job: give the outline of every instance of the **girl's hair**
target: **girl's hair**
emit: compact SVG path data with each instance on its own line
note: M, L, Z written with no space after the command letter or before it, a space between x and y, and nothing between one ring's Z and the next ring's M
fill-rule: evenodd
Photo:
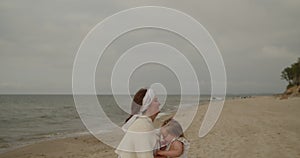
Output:
M139 112L143 102L143 99L147 91L147 89L141 88L134 96L131 106L131 115L124 121L126 122L134 115L138 113Z
M167 132L177 137L184 137L183 131L181 126L178 121L177 121L171 117L171 118L168 119L163 122L162 127L166 129Z

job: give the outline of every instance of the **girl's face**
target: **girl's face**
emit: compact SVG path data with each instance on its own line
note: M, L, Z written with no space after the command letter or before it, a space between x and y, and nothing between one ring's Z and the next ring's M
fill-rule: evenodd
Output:
M163 138L163 139L169 143L170 142L174 139L174 136L168 133L165 127L161 127L161 130L160 131Z

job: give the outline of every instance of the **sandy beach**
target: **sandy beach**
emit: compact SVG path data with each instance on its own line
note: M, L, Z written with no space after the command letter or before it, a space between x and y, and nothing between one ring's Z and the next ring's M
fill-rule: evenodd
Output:
M261 96L252 98L240 99L234 99L226 100L222 113L217 123L211 132L203 138L198 137L199 128L208 105L201 105L193 122L185 133L185 135L191 144L188 157L195 158L221 157L226 158L233 157L262 158L269 157L276 158L289 157L291 158L300 157L300 98L292 98L281 100L272 96ZM41 142L1 154L0 158L90 158L117 157L112 148L102 143L91 135L61 139ZM160 124L162 119L155 123Z

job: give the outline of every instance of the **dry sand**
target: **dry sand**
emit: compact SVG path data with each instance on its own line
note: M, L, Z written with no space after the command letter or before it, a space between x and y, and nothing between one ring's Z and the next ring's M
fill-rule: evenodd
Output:
M189 152L189 157L201 157L205 158L212 157L220 157L224 158L235 157L250 157L248 158L259 157L264 158L268 157L277 158L288 157L293 158L300 157L300 98L292 98L285 100L280 100L273 97L254 97L256 98L238 99L234 99L226 101L220 118L211 132L203 138L199 138L198 135L200 124L207 109L207 105L201 106L192 124L185 133L186 137L191 143L191 148ZM77 137L41 142L14 150L0 155L0 158L47 158L90 158L117 157L114 152L114 149L102 143L91 135L85 136Z

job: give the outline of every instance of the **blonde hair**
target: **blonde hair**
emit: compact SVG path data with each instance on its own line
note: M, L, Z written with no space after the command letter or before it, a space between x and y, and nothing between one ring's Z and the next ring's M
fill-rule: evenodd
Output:
M180 126L179 122L172 118L168 118L170 119L165 120L162 125L162 127L166 129L167 132L177 137L184 137L183 131L181 125Z

